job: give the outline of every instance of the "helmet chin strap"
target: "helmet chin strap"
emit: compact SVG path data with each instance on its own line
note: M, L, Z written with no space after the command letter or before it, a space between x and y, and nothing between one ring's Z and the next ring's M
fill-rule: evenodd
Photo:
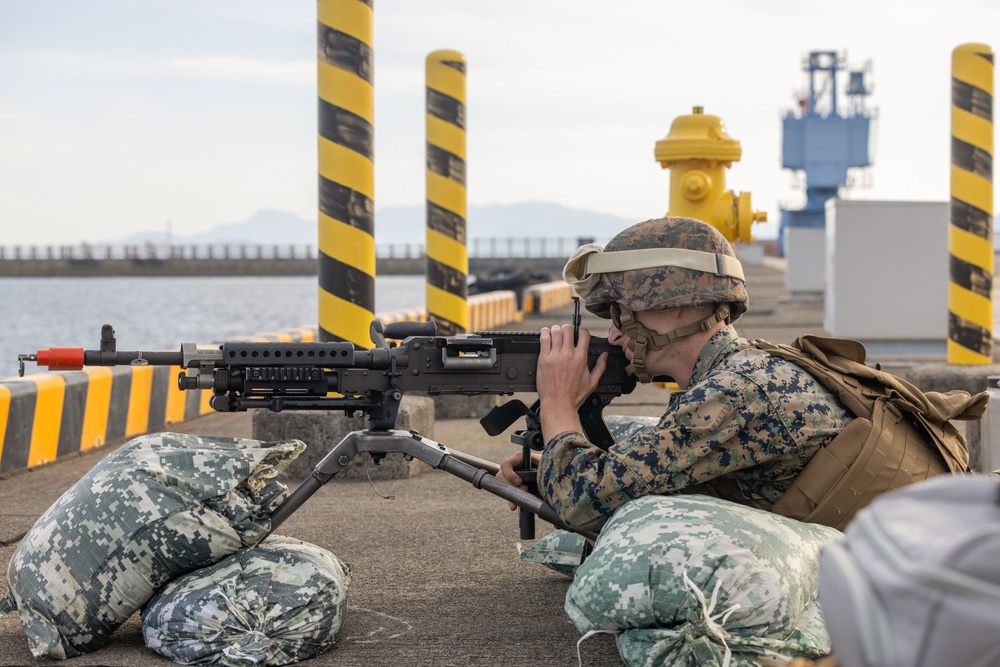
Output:
M622 329L629 337L629 348L632 354L632 363L625 369L634 375L639 382L647 383L652 381L652 375L645 369L645 357L650 349L659 349L679 339L710 329L720 322L729 322L730 310L728 304L719 304L714 313L699 321L665 333L659 333L643 325L636 320L634 313L620 305Z

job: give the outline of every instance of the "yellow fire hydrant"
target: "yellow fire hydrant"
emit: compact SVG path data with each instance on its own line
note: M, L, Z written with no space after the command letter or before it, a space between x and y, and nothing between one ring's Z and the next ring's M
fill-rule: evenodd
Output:
M741 158L741 143L729 136L722 120L718 116L704 114L701 106L695 106L691 115L678 116L673 122L668 136L656 142L654 156L664 169L670 168L670 198L668 215L689 217L705 221L715 227L730 241L750 241L752 237L750 227L753 222L764 222L767 218L766 212L752 210L750 193L725 191L725 170Z

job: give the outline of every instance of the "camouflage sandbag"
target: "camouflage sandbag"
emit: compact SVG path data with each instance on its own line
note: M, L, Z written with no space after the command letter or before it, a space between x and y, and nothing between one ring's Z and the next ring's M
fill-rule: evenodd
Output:
M604 420L611 435L614 441L617 442L635 437L642 433L653 430L661 419L657 417L626 415L605 415Z
M256 544L270 529L269 512L288 492L284 484L264 481L279 472L306 447L299 440L268 443L243 439L161 433L138 437L105 457L40 517L16 549L8 569L9 594L4 602L8 610L16 607L34 657L69 658L100 648L113 631L149 600L158 587L177 576L216 562L244 546Z
M285 665L317 656L333 645L345 619L350 568L327 550L292 538L272 536L256 546L242 549L214 565L182 576L163 587L144 608L142 615L144 639L148 648L181 664L217 665L244 667Z
M539 564L560 573L572 577L583 560L583 551L586 540L582 535L559 529L554 529L530 546L525 548L519 542L518 549L520 561Z
M556 528L526 548L518 544L519 559L526 562L539 564L562 574L573 576L582 561L586 539L578 534ZM604 419L612 437L617 442L655 428L660 418L655 417L620 415L606 415Z
M817 601L819 548L841 534L833 528L800 522L719 499L695 495L645 497L626 504L603 527L592 554L580 566L566 596L565 609L581 633L614 632L619 651L626 665L668 665L672 667L758 667L758 657L789 660L795 657L815 658L829 653L830 645Z

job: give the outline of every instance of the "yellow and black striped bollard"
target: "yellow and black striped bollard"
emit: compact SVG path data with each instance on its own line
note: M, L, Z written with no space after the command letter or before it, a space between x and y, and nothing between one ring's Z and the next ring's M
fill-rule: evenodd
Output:
M375 277L373 128L374 118L373 73L373 0L318 0L318 140L319 204L318 225L319 341L350 341L360 348L370 348L369 324L374 317Z
M992 119L994 64L993 50L984 44L964 44L954 49L952 56L951 157L951 188L949 236L950 267L947 363L971 365L992 363L992 346L993 312L991 299L994 268L992 156L993 152L993 123Z
M465 332L469 330L469 311L467 296L468 257L466 243L466 137L465 114L466 88L466 62L461 52L440 50L429 54L426 61L426 181L427 203L426 242L426 304L429 317L437 323L439 333L446 335Z

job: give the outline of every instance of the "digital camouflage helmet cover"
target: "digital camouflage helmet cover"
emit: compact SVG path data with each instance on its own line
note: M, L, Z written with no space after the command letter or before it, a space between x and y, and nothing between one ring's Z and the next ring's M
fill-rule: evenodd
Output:
M597 244L587 244L577 250L564 269L564 279L573 286L589 311L603 318L611 318L611 304L618 304L622 311L622 328L629 337L629 345L633 355L633 371L641 382L652 379L643 367L647 348L657 349L672 341L710 328L720 321L735 322L747 309L748 299L742 267L729 243L719 231L704 222L685 217L666 217L641 222L619 233L603 248ZM697 307L716 304L713 314L694 324L666 333L652 331L635 320L631 313Z

